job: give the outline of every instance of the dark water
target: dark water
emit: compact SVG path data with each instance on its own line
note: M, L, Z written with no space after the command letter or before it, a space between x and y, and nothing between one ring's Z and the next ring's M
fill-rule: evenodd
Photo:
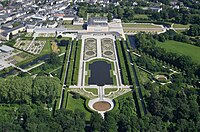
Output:
M60 43L57 43L58 46L64 46L68 45L69 41L70 40L61 40Z
M10 75L13 75L17 73L18 72L20 72L18 70L14 69L10 70L9 72L2 74L0 74L0 77L4 78Z
M135 37L132 35L128 35L128 38L133 49L137 48L136 47L135 44Z
M108 62L102 61L97 61L89 65L90 73L90 78L88 80L88 84L91 85L96 85L100 86L107 85L111 85L113 84L113 80L112 79L110 76L110 74L111 64L106 63Z
M19 66L20 68L24 69L30 66L32 66L39 63L40 61L44 61L48 59L49 58L49 54L45 54L47 55L44 55L40 57L39 57L34 60L30 62ZM13 69L8 72L4 74L0 74L0 77L4 77L4 78L10 75L13 75L17 73L18 71L19 73L19 70Z
M34 60L30 62L19 66L19 67L23 69L28 67L29 66L35 65L36 64L40 62L40 61L44 61L48 59L49 58L49 54L45 54L47 55L44 55L40 57L39 57Z

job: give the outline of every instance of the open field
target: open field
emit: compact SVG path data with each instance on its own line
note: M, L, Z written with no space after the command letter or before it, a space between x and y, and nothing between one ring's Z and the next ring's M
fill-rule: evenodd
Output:
M200 54L200 47L195 46L190 44L179 42L171 40L169 41L167 41L163 43L161 42L157 42L157 46L161 47L165 49L167 50L165 51L177 53L183 55L185 55L191 57L193 61L199 64L200 64L200 58L199 60Z
M173 28L189 28L190 26L190 24L185 25L181 24L174 24Z
M73 110L74 112L75 109L79 109L80 110L86 114L86 120L90 120L91 113L88 111L86 109L84 105L85 105L85 100L81 98L77 99L73 98L73 95L71 94L69 94L68 97L67 109Z

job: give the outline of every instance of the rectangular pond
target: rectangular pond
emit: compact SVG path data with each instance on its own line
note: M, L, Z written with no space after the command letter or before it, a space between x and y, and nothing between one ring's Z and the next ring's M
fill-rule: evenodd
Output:
M96 85L100 86L107 85L111 85L113 84L113 80L110 76L111 64L108 63L104 61L95 61L97 62L93 62L92 64L89 64L90 74L90 76L88 80L88 84L91 85Z

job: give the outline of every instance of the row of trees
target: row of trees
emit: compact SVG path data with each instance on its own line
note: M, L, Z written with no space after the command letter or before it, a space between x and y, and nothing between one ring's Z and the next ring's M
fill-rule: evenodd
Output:
M58 79L49 77L39 76L34 79L30 77L19 77L15 76L17 77L9 77L5 79L1 78L0 79L0 103L17 104L28 104L35 103L39 104L44 103L51 105L56 98L57 96L58 88L62 86L60 86L60 82Z
M156 44L156 42L152 36L153 35L147 34L145 34L141 33L136 35L136 45L138 49L139 50L149 54L154 57L160 60L162 60L179 68L183 70L188 74L186 75L192 77L194 73L195 74L199 76L200 76L200 66L193 62L190 57L182 55L180 55L176 53L167 52L165 49L155 46Z
M169 71L165 68L163 68L163 64L156 61L147 57L148 56L142 56L138 58L137 58L135 62L136 62L137 66L139 66L149 70L152 72L162 72L160 71L165 72Z
M120 46L122 46L119 40L116 41L117 54L119 59L121 72L122 80L124 85L128 85L129 84L128 71L127 72L128 68L127 70L124 57L122 50L122 47Z

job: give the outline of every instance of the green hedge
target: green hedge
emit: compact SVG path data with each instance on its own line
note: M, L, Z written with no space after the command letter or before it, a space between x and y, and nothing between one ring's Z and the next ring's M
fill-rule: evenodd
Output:
M67 44L65 55L64 57L65 61L64 59L63 63L61 76L60 80L61 78L61 82L64 82L64 78L66 74L66 66L69 53L71 43L72 43L70 38L69 42L68 46Z
M124 57L122 51L121 44L119 40L116 40L117 53L118 55L120 66L121 71L122 75L121 74L124 85L129 85L129 83L127 71L125 64Z
M73 77L72 82L73 85L77 85L78 81L79 67L80 62L81 48L81 40L79 40L76 47L76 55L74 69Z
M66 85L69 86L73 83L70 82L72 82L72 78L73 74L74 66L75 61L74 60L76 49L76 43L77 45L76 40L74 40L72 46L71 54L70 59L70 63L67 75L67 80Z
M127 41L122 40L122 44L125 54L125 59L127 63L126 62L128 69L130 78L129 76L130 80L131 78L132 83L134 83L134 73L132 67L133 66L129 63L133 63L134 62L130 62L130 59L128 51L127 50L126 51L127 47L126 45Z

